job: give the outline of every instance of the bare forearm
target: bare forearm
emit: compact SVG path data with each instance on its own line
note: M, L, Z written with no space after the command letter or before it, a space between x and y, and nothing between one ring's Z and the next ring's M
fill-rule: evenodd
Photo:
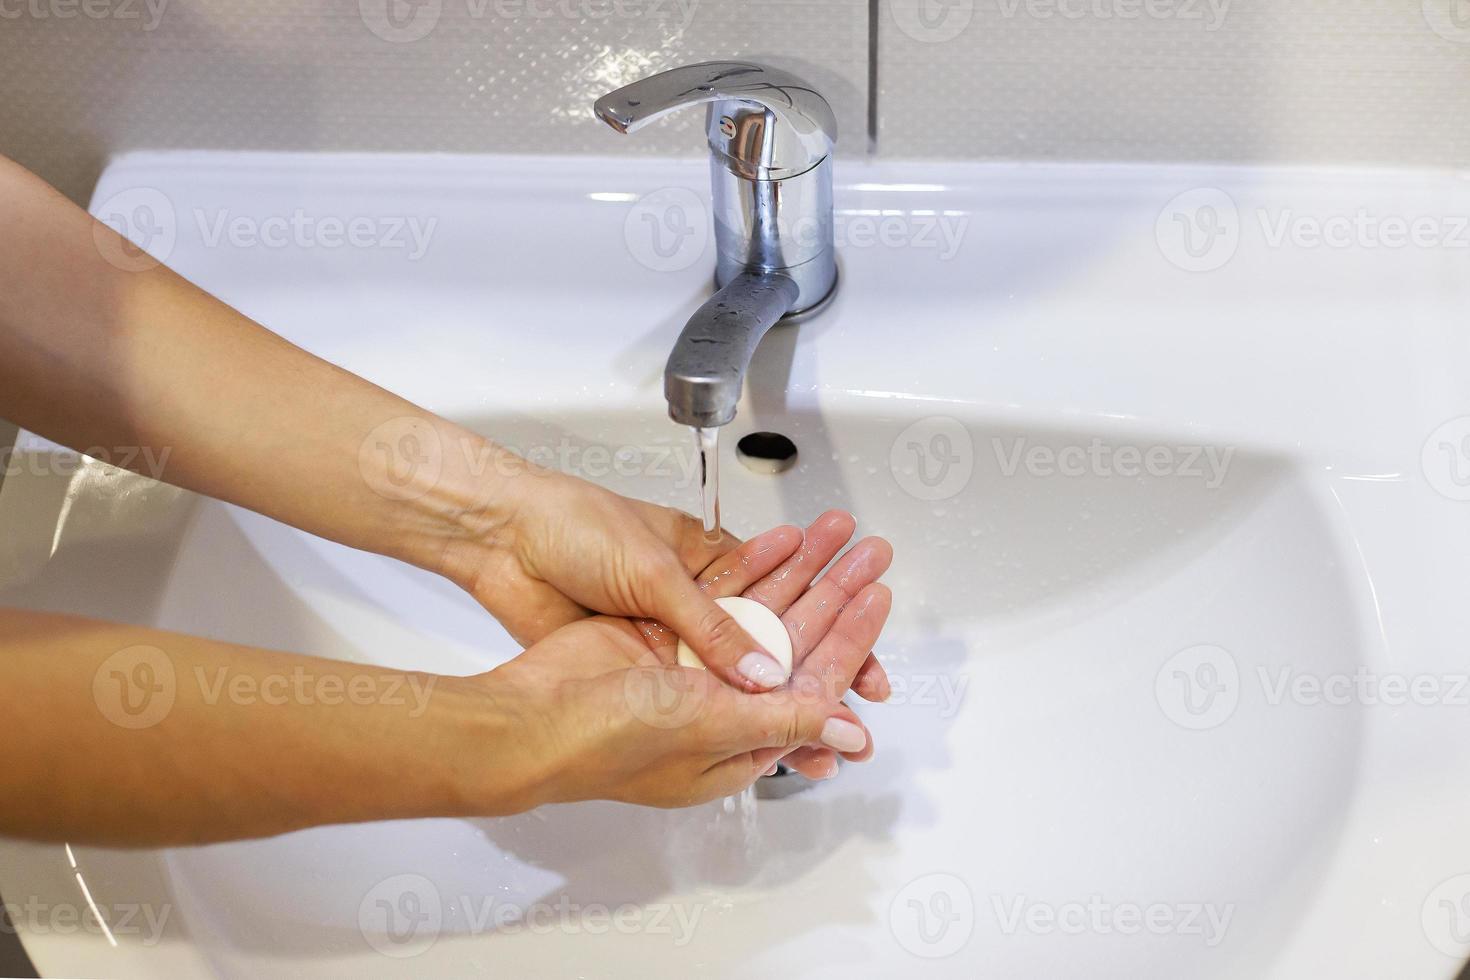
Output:
M0 834L129 846L181 844L270 835L317 824L384 819L516 812L536 803L522 733L485 678L449 678L266 651L155 630L46 614L0 609L0 715L7 719L8 763L0 769Z
M487 442L287 342L160 265L108 262L123 241L25 170L0 158L0 415L81 452L93 447L138 447L136 467L157 467L148 475L250 508L332 539L434 568L448 540L467 532L456 523L465 514L493 520L494 461L503 455Z

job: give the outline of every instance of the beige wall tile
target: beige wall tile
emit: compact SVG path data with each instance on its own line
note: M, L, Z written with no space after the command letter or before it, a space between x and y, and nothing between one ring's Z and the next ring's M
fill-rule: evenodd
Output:
M884 0L879 25L879 150L896 157L1314 162L1451 166L1470 162L1470 4L1457 0Z
M85 0L107 16L93 19L78 12L79 0L0 0L0 72L7 96L0 103L0 151L35 169L77 200L84 200L107 155L135 148L362 150L698 155L700 148L697 118L673 118L634 138L619 137L591 118L590 103L603 91L645 74L688 62L726 57L766 61L808 77L833 102L843 134L842 150L865 149L868 37L867 0L315 0Z

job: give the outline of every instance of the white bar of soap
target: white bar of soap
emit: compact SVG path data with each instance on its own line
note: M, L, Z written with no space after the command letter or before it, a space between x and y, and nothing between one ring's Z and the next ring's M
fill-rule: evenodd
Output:
M775 613L757 601L739 596L715 599L716 604L726 611L759 645L781 664L786 675L790 675L793 663L793 648L790 636L785 625ZM689 645L681 639L677 651L677 662L683 666L704 669L704 665Z

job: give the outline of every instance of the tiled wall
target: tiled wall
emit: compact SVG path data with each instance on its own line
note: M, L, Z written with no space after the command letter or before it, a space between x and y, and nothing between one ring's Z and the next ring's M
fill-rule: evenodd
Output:
M1445 166L1470 164L1470 3L1465 0L886 0L886 16L879 21L878 100L882 151L907 156L968 158L1324 162Z
M866 0L31 0L0 0L0 149L83 201L108 153L133 148L196 148L698 154L702 116L673 117L634 137L621 137L594 120L589 109L596 95L649 73L691 61L736 57L765 61L808 77L833 103L846 148L865 149L869 33ZM77 12L82 3L108 15L93 19Z
M682 62L723 57L766 60L808 76L836 105L845 154L868 152L870 97L877 109L877 152L898 157L1296 161L1448 166L1470 164L1470 0L871 0L808 0L0 0L0 148L82 200L109 152L143 147L697 154L697 125L677 117L635 138L620 138L590 119L594 95L634 77Z

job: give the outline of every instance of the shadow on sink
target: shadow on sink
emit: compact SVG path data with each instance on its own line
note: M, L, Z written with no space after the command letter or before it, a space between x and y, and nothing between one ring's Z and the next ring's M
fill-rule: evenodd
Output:
M888 399L845 398L827 412L791 411L753 394L750 407L722 432L721 502L727 529L744 537L780 523L805 524L830 506L850 510L860 519L860 533L884 534L896 543L895 565L888 577L900 597L900 611L941 619L947 609L1004 620L1040 614L1081 617L1125 590L1165 578L1238 528L1255 506L1291 477L1290 463L1246 449L1191 443L1165 434L1020 426L975 415L960 406L895 405ZM698 512L698 459L691 434L663 418L636 419L609 413L549 411L540 419L512 415L466 421L467 425L543 462L635 497ZM733 461L734 441L750 431L779 431L799 447L796 466L780 474L752 473ZM929 486L941 452L950 452L967 471L962 481ZM1166 472L1128 476L1114 471L1143 464L1118 460L1160 452ZM786 341L777 330L759 354L773 361L764 368L779 375ZM1083 460L1083 473L1064 474L1057 459Z

